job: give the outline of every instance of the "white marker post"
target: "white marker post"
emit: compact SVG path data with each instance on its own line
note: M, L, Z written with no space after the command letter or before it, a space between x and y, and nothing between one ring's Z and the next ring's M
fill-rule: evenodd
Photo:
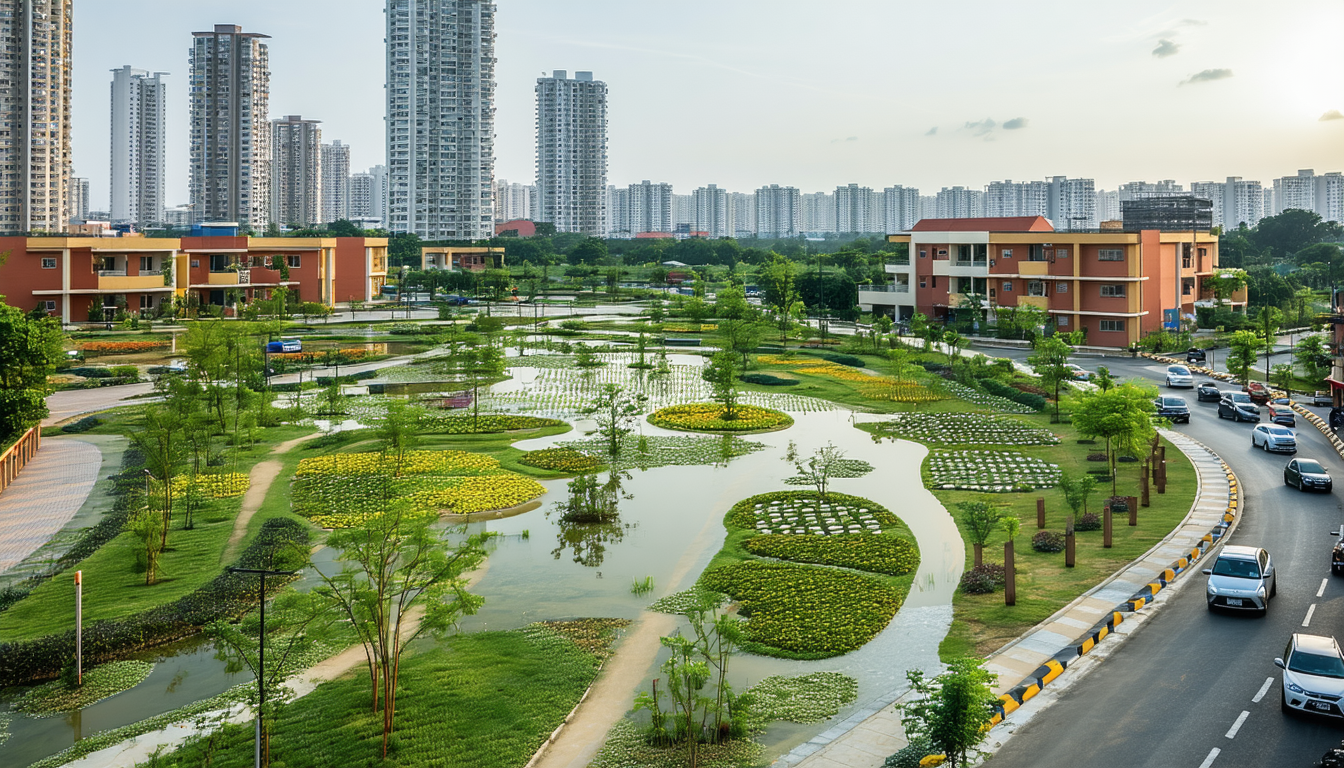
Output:
M77 668L77 684L82 687L82 571L76 571L75 576L76 604L76 647L75 652Z

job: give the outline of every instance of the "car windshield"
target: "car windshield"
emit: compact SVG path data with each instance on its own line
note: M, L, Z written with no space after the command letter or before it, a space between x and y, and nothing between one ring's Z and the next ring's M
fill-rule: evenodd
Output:
M1288 667L1290 671L1322 677L1337 678L1344 679L1344 659L1334 655L1323 655L1298 651L1292 655Z
M1185 406L1186 404L1182 398L1172 397L1163 398L1163 404L1166 406Z
M1300 472L1310 474L1326 474L1326 470L1319 463L1314 460L1299 460L1298 465Z
M1245 560L1226 558L1219 558L1213 568L1213 575L1252 579L1260 579L1259 565L1253 560Z
M1252 402L1248 394L1242 393L1232 393L1231 396L1232 401L1236 403L1250 403Z
M1286 429L1280 428L1271 428L1266 431L1277 437L1292 437L1292 432Z
M1188 369L1184 367L1178 366L1173 366L1168 369L1168 373L1175 375L1187 376L1191 374Z

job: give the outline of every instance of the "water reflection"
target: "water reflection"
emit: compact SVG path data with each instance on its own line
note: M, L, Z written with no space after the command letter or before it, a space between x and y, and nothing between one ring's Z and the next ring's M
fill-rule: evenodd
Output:
M623 490L623 482L630 479L630 473L613 464L605 482L599 481L597 473L583 474L568 483L569 498L555 505L546 516L557 516L557 546L551 553L554 559L560 559L562 555L571 550L573 562L590 568L600 566L604 560L608 547L622 541L628 529L633 527L622 522L619 512L620 501L635 498Z

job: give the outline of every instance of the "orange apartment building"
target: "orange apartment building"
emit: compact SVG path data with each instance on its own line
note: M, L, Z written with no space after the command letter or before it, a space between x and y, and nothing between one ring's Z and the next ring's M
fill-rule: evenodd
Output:
M1218 263L1218 237L1209 232L1124 231L1119 229L1088 232L1058 232L1042 217L1010 218L922 220L908 233L889 236L889 241L909 244L909 263L888 265L891 284L860 288L860 304L863 311L883 312L905 321L917 311L936 320L947 320L971 293L980 297L991 318L1002 307L1032 306L1048 312L1050 328L1064 332L1083 330L1090 346L1125 347L1152 332L1194 315L1197 304L1213 303ZM1228 302L1234 308L1246 306L1244 288Z
M0 253L8 254L0 268L0 291L6 303L25 309L40 307L66 324L102 320L102 307L156 313L175 298L194 294L202 304L224 305L270 297L272 291L283 286L295 292L301 301L335 304L353 299L369 300L378 296L387 275L387 239L370 238L255 238L219 235L168 239L136 237L0 237ZM282 260L288 269L277 269Z
M497 247L422 246L421 270L440 269L444 270L480 272L489 269L503 269L504 263L505 249Z

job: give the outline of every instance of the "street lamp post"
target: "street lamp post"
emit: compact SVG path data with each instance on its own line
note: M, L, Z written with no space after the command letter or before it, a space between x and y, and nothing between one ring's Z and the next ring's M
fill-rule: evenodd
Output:
M266 600L265 583L266 576L270 575L283 576L291 576L298 572L292 571L280 571L261 569L244 569L231 567L227 570L231 573L252 574L259 575L259 598L260 616L258 673L257 677L259 698L255 724L254 758L255 768L261 768L262 718L265 699L264 652L265 624L265 604Z

